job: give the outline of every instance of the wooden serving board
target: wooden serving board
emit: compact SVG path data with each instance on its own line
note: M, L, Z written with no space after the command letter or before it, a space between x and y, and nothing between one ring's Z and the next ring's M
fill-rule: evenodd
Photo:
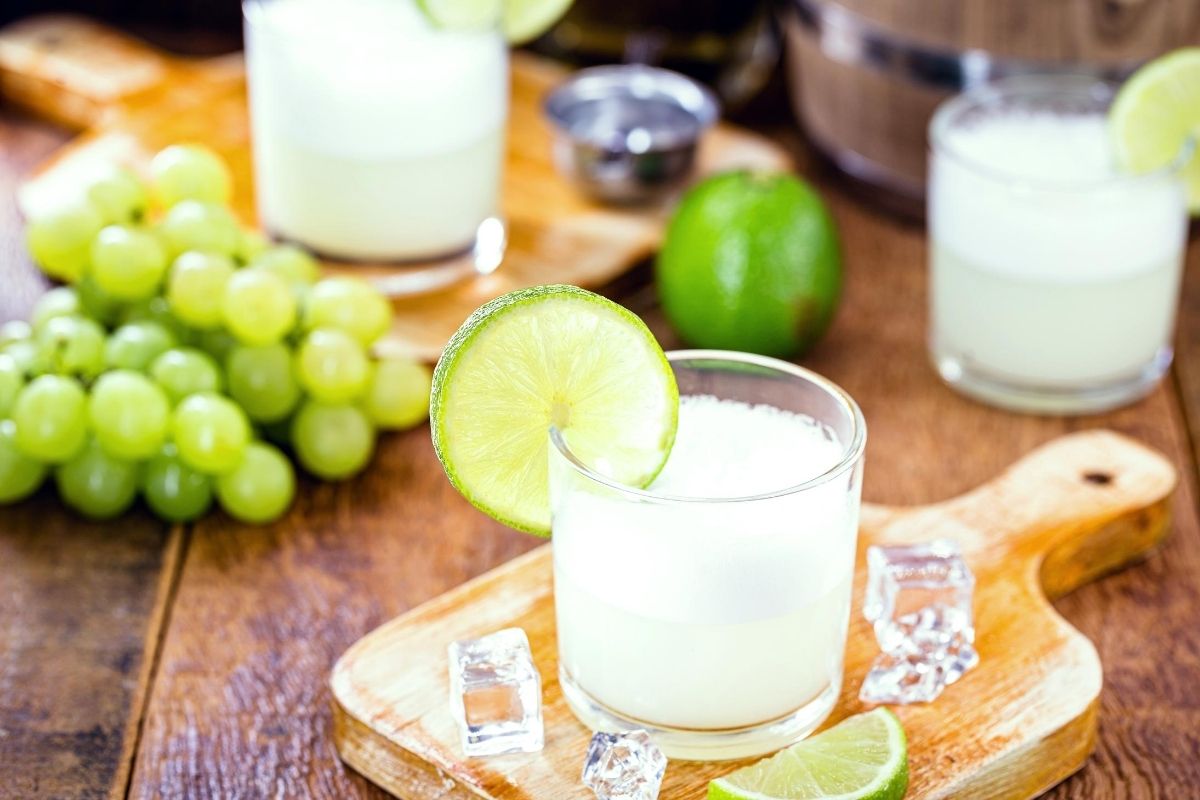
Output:
M990 483L957 498L934 505L903 509L864 505L843 691L829 724L864 709L856 693L878 648L860 610L866 576L863 554L868 544L917 542L943 536L958 541L977 579L975 610L980 664L933 703L896 708L909 737L911 780L908 798L1029 798L1038 795L1080 768L1094 747L1102 670L1094 645L1055 612L1049 601L1145 555L1165 537L1176 472L1162 456L1112 432L1096 431L1066 436L1037 449ZM344 761L398 797L416 800L582 800L593 797L578 781L590 732L573 718L558 685L550 545L516 559L385 624L354 644L341 658L332 672L336 745ZM514 625L526 630L543 683L546 747L540 754L464 759L448 704L446 646L452 640L479 635ZM739 764L670 762L660 796L665 800L705 798L707 781Z
M98 161L116 160L143 171L151 155L166 144L187 141L207 143L226 157L235 173L234 209L248 225L256 222L244 73L240 54L192 61L173 56L89 20L71 16L49 16L24 20L0 31L0 95L54 121L81 130L81 134L53 158L21 192L21 206L27 213ZM396 323L383 348L432 360L471 310L497 295L526 286L555 282L601 287L655 252L665 224L662 210L617 210L587 200L557 173L551 161L551 133L541 114L541 97L566 74L557 66L518 52L512 63L512 100L501 208L508 223L508 250L497 272L433 293L396 299ZM722 124L709 133L701 146L699 174L736 167L789 169L790 159L776 144L745 130ZM327 267L379 280L423 269L419 264L400 270L385 265L327 263Z

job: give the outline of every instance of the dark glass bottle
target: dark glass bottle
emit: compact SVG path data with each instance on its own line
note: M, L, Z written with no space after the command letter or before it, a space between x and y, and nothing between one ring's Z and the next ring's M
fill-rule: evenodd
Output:
M727 108L736 109L763 88L779 57L779 40L769 0L638 0L629 3L618 0L577 0L562 21L533 45L539 52L583 66L623 62L645 63L680 71L707 83L717 92Z

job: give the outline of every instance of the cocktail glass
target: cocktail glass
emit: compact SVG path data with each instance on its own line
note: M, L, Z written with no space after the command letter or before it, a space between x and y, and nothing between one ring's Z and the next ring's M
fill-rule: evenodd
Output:
M344 261L469 263L473 270L486 273L498 265L504 246L504 228L497 216L508 102L509 49L497 23L491 27L460 30L435 26L414 0L350 0L332 5L324 0L245 0L243 7L258 209L265 228L279 237L301 243L324 256Z
M1030 76L985 85L945 102L930 123L931 162L929 194L931 334L931 356L943 380L962 392L995 405L1034 412L1065 413L1098 411L1127 403L1147 393L1167 370L1172 358L1171 340L1179 291L1187 222L1186 195L1179 171L1190 155L1190 144L1175 162L1149 174L1133 175L1119 171L1109 138L1106 115L1117 87L1085 76Z
M669 757L700 760L738 758L776 750L812 732L832 709L840 688L851 595L865 431L863 418L851 396L823 377L785 362L746 354L715 351L681 351L668 354L682 394L680 434L671 458L659 479L672 473L674 486L686 485L689 475L711 485L713 474L736 475L735 497L727 491L690 496L635 489L610 480L575 457L561 432L551 430L550 469L557 627L561 688L576 717L595 730L646 729ZM787 441L737 441L748 421L779 414L775 409L806 416L803 431ZM727 408L691 413L689 398L705 397L744 402L737 431L720 425ZM706 462L705 442L714 444ZM813 446L792 448L798 440Z

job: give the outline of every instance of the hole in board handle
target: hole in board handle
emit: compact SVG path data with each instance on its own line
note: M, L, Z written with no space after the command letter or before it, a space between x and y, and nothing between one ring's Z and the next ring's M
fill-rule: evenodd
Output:
M1114 476L1108 472L1098 471L1090 471L1084 473L1082 477L1087 482L1099 486L1105 486L1111 484L1114 480Z

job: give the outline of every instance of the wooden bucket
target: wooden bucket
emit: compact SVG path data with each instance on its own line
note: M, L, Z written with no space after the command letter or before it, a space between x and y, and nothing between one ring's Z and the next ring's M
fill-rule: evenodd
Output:
M1176 47L1200 43L1200 3L1196 0L863 0L786 0L782 15L793 107L810 138L844 173L883 190L902 206L919 209L924 197L927 149L926 128L934 108L946 97L983 82L1008 75L1035 72L1074 72L1120 80L1144 61Z

